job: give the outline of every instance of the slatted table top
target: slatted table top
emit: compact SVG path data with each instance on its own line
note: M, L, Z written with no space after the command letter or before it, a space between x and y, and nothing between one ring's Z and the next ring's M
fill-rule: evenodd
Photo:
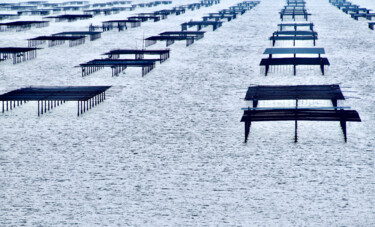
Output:
M276 109L272 110L263 110L245 111L242 117L241 122L248 121L248 120L255 121L292 121L296 120L315 121L340 121L344 119L347 121L361 122L360 116L357 111L353 110L332 110L310 109Z
M23 88L16 90L0 95L0 101L15 101L19 100L28 101L51 100L81 101L89 99L105 91L112 86L57 86L55 87L33 87Z
M345 99L342 93L339 85L333 85L308 85L286 86L255 86L249 87L244 100L250 101L255 100L286 100L305 99L334 100L343 100Z
M168 53L170 52L170 49L158 50L145 50L127 49L118 49L116 50L111 50L110 52L104 53L104 55L121 54L151 54L149 55L156 54L156 55Z
M95 59L85 63L79 65L82 66L145 66L154 65L157 60L151 59L139 59L141 60L135 59Z
M263 54L325 54L324 48L266 48L266 49Z
M39 49L40 49L42 48L37 48L21 47L4 47L0 48L0 53L18 53L32 51Z
M64 41L62 40L71 41L82 39L86 37L84 36L40 36L35 38L29 39L27 40L46 40L55 41L59 40Z
M167 32L163 32L158 35L169 35L167 36L172 35L202 35L206 32L202 31L165 31Z

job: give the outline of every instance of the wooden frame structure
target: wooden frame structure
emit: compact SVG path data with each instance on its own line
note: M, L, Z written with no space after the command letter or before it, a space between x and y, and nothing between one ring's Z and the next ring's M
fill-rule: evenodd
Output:
M150 46L154 44L158 41L166 41L166 47L170 46L171 45L176 41L180 41L185 40L186 42L186 46L189 46L194 43L195 36L166 36L158 35L156 36L152 36L145 39L145 45L146 47Z
M105 15L109 15L111 14L107 12L112 10L108 9L85 9L87 10L83 10L83 13L88 15L92 15L94 16L99 15L103 13Z
M7 7L4 7L4 8L12 11L27 10L34 10L34 9L36 10L38 6L32 5L27 6L19 5L11 5Z
M346 122L350 121L355 122L361 122L358 112L354 110L346 110L342 108L334 109L330 110L330 109L303 108L287 109L282 108L268 109L264 109L250 108L244 111L244 115L240 121L245 123L245 142L247 142L248 136L250 131L250 127L252 122L265 121L295 121L295 142L299 141L298 140L298 135L297 131L298 125L298 121L339 121L341 127L343 131L344 137L345 142L347 142L347 135Z
M197 9L200 9L201 6L205 6L200 3L190 3L192 4L182 5L177 8L182 9L187 9L193 11Z
M291 5L286 5L283 10L286 11L294 11L292 10L297 11L306 11L307 9L306 10L305 5L301 6Z
M266 100L296 100L297 103L299 99L300 100L331 100L333 106L337 108L338 100L345 100L339 85L335 84L329 85L301 85L281 86L277 85L275 86L271 85L267 86L262 85L254 86L249 87L244 100L247 101L252 101L254 108L258 107L258 102Z
M343 0L330 0L329 2L334 6L335 6L339 9L341 9L344 13L349 14L350 14L353 19L357 20L360 18L364 18L368 20L372 20L373 17L375 17L375 13L371 13L370 11L372 10L362 7L361 7L358 5L352 4L351 2ZM370 25L369 23L369 28L372 29Z
M93 60L79 65L78 67L81 67L82 73L82 77L89 75L104 68L105 67L110 67L112 70L112 77L117 76L128 67L141 67L142 69L142 76L146 75L149 72L154 69L156 64L156 60L152 60L140 59L142 60L134 59L95 59Z
M220 4L220 0L201 0L201 5L205 6L208 7L206 6L211 6L215 4Z
M157 22L161 20L162 16L160 15L154 16L156 15L136 15L138 16L132 16L127 18L130 20L138 20L142 22L145 22L151 20L154 22Z
M194 36L196 41L197 40L204 38L204 31L164 31L166 32L159 33L159 35L166 36L177 36L179 37Z
M0 23L0 32L9 31L13 31L15 30L16 32L28 30L32 28L41 28L49 26L49 21L13 21L15 22Z
M126 7L122 6L120 7L113 7L112 10L116 10L120 12L123 11L131 11L135 10L135 7L129 6Z
M145 39L145 45L146 47L150 46L154 44L158 41L166 41L166 45L167 47L171 45L176 41L186 40L186 46L189 46L194 43L195 40L198 40L204 37L205 32L199 31L169 31L161 33L157 36L152 36Z
M89 1L69 1L61 3L61 5L82 5L89 4Z
M249 101L253 101L253 107L243 108L244 113L240 121L245 123L245 142L246 144L250 131L251 122L266 121L295 121L295 142L299 141L297 132L298 126L298 121L339 121L344 135L345 142L347 142L347 132L346 121L361 122L358 112L354 110L345 110L345 107L337 107L337 99L341 100L345 99L338 85L305 85L301 86L257 86L249 87L246 95L245 100ZM296 104L295 108L257 108L258 102L260 100L296 100ZM322 100L327 99L332 101L334 107L314 107L298 108L298 101L302 99L312 100L317 99Z
M306 4L307 3L303 0L287 0L287 5L290 6L305 6Z
M197 26L197 31L200 31L203 27L212 26L214 32L217 28L218 28L222 26L223 22L221 21L188 21L190 22L186 22L182 24L181 25L181 29L182 31L186 31L188 27Z
M155 15L169 15L173 14L178 15L186 13L186 10L184 9L178 9L177 7L173 7L175 8L169 9L159 10L154 12Z
M222 9L224 10L220 10L219 13L222 14L229 14L242 15L248 10L246 9Z
M339 9L345 8L348 7L358 7L359 9L359 6L351 3L350 2L346 2L336 1L335 2L331 2L331 4Z
M54 8L59 7L60 4L58 3L51 3L45 2L47 3L43 3L42 6L43 7L50 7Z
M109 6L109 4L105 2L106 3L95 3L91 4L91 7L94 8L100 7L101 8Z
M208 20L220 21L222 19L226 19L228 22L231 21L231 20L236 18L236 14L233 14L229 13L231 14L219 13L210 13L209 16L204 16L202 17L203 21L210 21Z
M314 24L312 23L280 23L282 24L278 24L279 30L282 31L285 29L283 28L291 27L296 31L301 27L308 27L310 31L313 31Z
M94 15L93 16L102 14L106 15L117 14L121 12L119 11L123 11L127 10L126 7L111 7L113 8L97 9L88 9L83 11L84 14Z
M62 12L62 9L60 8L52 8L51 11L52 9L52 14L57 14Z
M4 20L7 19L11 20L15 19L19 19L21 17L17 14L0 14L0 20Z
M147 7L152 7L157 6L161 4L170 4L173 2L171 1L152 1L154 2L143 3L139 3L135 5L138 6L142 8Z
M46 16L51 14L52 9L37 9L33 10L28 10L18 11L18 15L22 16L23 15L30 15L34 16L35 15Z
M375 13L350 13L351 17L356 20L358 20L360 18L364 18L368 20L372 20L373 17L375 17Z
M103 32L99 32L81 31L66 31L68 32L63 32L52 34L52 36L88 36L90 37L90 41L93 41L97 39L101 38L101 33Z
M102 22L102 26L103 32L106 31L113 30L114 28L118 28L119 31L127 30L127 29L129 25L127 24L130 24L130 28L140 27L141 25L141 21L139 20L132 19L128 18L127 20L114 20L106 21Z
M229 10L236 11L240 11L244 10L246 11L251 9L255 6L251 5L241 5L241 3L238 3L238 4L234 6L230 6L229 9Z
M344 6L346 7L342 7L342 11L347 14L352 13L358 13L356 14L363 12L361 13L365 13L369 14L371 10L366 8L360 8L357 6Z
M64 21L71 22L79 20L89 19L93 18L93 15L87 14L63 14L65 15L51 16L45 17L43 18L51 19L55 19L55 22L59 22Z
M317 32L311 31L277 31L273 33L273 35L268 39L272 41L272 45L275 46L276 41L285 41L289 40L293 41L293 46L295 46L296 39L297 40L313 40L313 45L315 46L317 38L318 40Z
M149 19L147 20L154 20L154 22L156 22L162 20L167 19L168 15L167 14L152 12L154 13L140 13L136 16L145 17Z
M296 16L303 16L303 17L306 21L308 20L308 16L310 16L312 15L305 10L282 10L278 13L280 14L280 18L283 22L285 16L290 16L294 21L296 18Z
M2 101L2 113L11 110L16 107L20 106L24 103L30 101L38 101L38 116L39 116L68 101L77 101L78 108L77 115L78 116L82 115L85 112L102 102L106 99L105 92L112 86L70 86L66 87L62 86L55 87L32 87L24 88L16 90L0 95L0 101Z
M246 7L249 9L251 9L256 6L261 2L259 1L244 1L242 2L237 4L237 6Z
M45 44L46 41L48 41L48 47L51 47L64 44L66 42L64 41L69 41L69 47L73 47L79 45L84 44L86 36L55 36L51 35L53 36L40 36L35 38L29 39L28 40L28 46L31 47L35 47L40 45Z
M141 22L145 22L150 19L148 18L150 17L139 16L132 16L127 18L128 20L132 20Z
M13 59L13 64L15 64L34 59L37 57L37 50L41 48L36 48L16 47L3 47L1 48L0 49L0 62L9 59Z
M324 66L329 65L330 64L327 58L322 58L320 54L325 54L324 48L267 48L264 53L269 55L269 58L260 60L260 66L265 66L265 76L267 76L270 66L275 65L292 65L294 70L294 75L296 75L296 65L316 65L320 66L321 71L324 76ZM273 58L273 55L285 55L285 54L289 55L293 55L293 57L281 58ZM314 58L308 57L297 57L297 54L308 55L315 54L319 56Z
M297 2L299 3L296 2L294 3L289 3L286 5L291 6L304 6L307 4L304 2Z
M143 50L131 49L118 49L116 50L112 50L109 52L103 54L103 55L107 55L109 59L119 59L120 57L120 55L134 55L134 56L136 60L140 60L144 59L144 56L147 55L159 55L159 58L157 59L150 59L153 60L158 61L161 63L162 63L167 60L170 56L170 49L158 50L147 50L141 49Z
M66 12L67 11L79 11L89 8L89 5L85 6L76 6L70 5L72 6L61 6L59 7L61 10Z
M126 7L119 7L122 9L119 11L134 11L136 7L134 6L128 6Z
M28 1L26 2L25 3L25 4L38 5L38 6L48 3L48 1Z
M91 4L91 7L95 8L96 7L104 7L116 5L125 5L130 4L133 2L131 1L111 1L113 2L99 3L95 3Z

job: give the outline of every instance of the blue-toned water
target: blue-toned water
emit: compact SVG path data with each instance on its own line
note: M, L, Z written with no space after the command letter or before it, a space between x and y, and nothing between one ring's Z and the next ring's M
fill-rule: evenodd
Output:
M140 27L122 32L112 31L103 33L101 39L71 48L65 45L39 50L37 59L16 65L6 62L0 64L0 93L31 85L112 85L104 102L79 117L76 116L77 103L67 103L37 118L37 103L30 102L0 116L0 226L241 226L375 226L375 173L374 169L375 99L375 32L367 28L367 20L356 21L324 0L307 0L307 6L319 37L316 46L324 48L331 65L324 77L317 68L298 67L296 77L291 70L279 69L265 77L258 66L265 48L271 47L268 37L275 31L280 20L278 12L285 4L284 0L263 0L258 6L213 32L208 27L204 38L187 47L184 42L177 42L171 46L171 58L142 78L140 69L127 68L119 77L112 77L109 69L102 70L83 78L77 65L93 59L112 49L141 47L143 38L170 30L180 30L180 24L229 7L241 1L222 0L221 4L175 16L156 23L151 22L143 23ZM294 122L269 122L252 124L248 143L244 144L244 127L240 120L245 103L243 99L249 85L340 84L347 99L338 104L358 110L363 123L348 123L348 142L345 144L339 122L299 122L299 143L294 144ZM195 1L174 0L172 5L163 5L153 8L139 8L135 11L108 16L99 16L87 21L51 23L49 27L21 32L0 32L0 46L27 46L27 38L70 30L81 30L105 20L122 19L134 14L168 8ZM351 0L361 6L375 9L375 3L369 0ZM287 102L260 102L260 106L294 105ZM301 105L330 105L329 102L302 101ZM165 48L165 42L159 42L151 48ZM312 46L309 41L299 46Z

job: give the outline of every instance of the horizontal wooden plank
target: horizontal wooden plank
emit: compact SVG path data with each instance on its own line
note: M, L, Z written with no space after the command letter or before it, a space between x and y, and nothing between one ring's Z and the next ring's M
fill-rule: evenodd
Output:
M324 48L266 48L263 54L325 54L325 52Z
M262 59L260 63L261 66L272 65L330 65L330 64L327 58L302 58L299 57L295 58L272 58Z
M351 121L360 122L361 120L357 111L353 110L322 110L312 109L308 110L296 109L292 110L288 109L278 109L274 110L257 110L245 111L242 117L241 122L248 121L289 121L293 120L306 121Z

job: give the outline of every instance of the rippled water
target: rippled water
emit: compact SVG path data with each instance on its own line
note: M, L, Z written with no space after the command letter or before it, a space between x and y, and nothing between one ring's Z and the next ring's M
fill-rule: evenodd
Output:
M259 63L265 48L270 47L269 37L280 22L278 11L285 5L285 1L263 0L257 7L213 32L208 29L205 38L186 48L184 43L177 42L171 46L171 58L142 78L140 69L129 69L118 77L111 77L111 70L104 69L84 78L80 77L80 69L72 67L94 58L111 49L140 47L143 38L169 30L179 30L182 23L228 7L242 1L223 1L220 5L189 12L157 23L143 23L141 27L123 32L104 32L101 39L70 49L66 45L40 50L37 59L17 65L6 62L0 64L0 93L31 85L114 85L107 93L107 100L80 117L76 117L76 103L67 103L38 118L36 104L32 102L0 116L0 226L75 226L163 226L190 225L235 226L305 225L318 226L375 226L374 131L375 82L374 75L375 32L367 28L367 21L355 21L324 0L307 1L319 38L317 45L324 48L331 65L326 76L322 76L318 69L298 68L296 77L291 71L279 70L266 77L260 72ZM347 100L338 104L358 110L363 123L348 123L348 144L344 142L339 122L299 122L299 143L294 144L294 124L290 122L253 123L248 143L244 144L243 125L240 121L245 93L249 84L326 84L339 83ZM1 33L0 46L27 45L26 38L68 30L86 29L89 24L116 18L124 18L131 14L173 7L169 5L104 17L100 16L90 21L81 21L70 23L51 23L50 27L15 33ZM358 4L375 10L375 4L368 0L352 0ZM163 42L155 44L154 48L165 48ZM187 1L175 0L173 5L181 5Z

